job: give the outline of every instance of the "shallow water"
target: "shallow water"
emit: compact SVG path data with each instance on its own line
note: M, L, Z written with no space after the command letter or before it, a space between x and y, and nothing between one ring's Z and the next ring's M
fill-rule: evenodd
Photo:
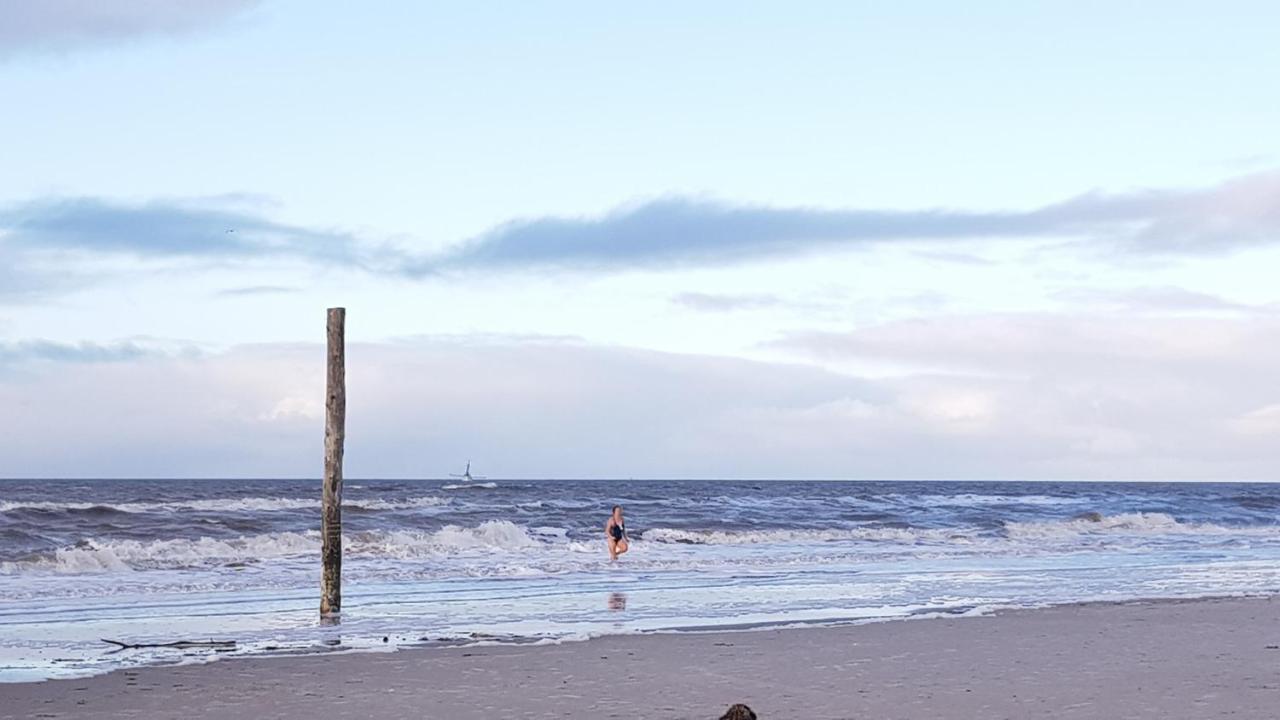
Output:
M564 640L606 633L859 620L1089 600L1273 592L1280 588L1280 485L1221 484L628 481L348 481L345 494L344 614L340 627L318 627L318 480L0 481L0 681L95 673L136 663L203 660L212 655L204 650L109 651L101 637L141 642L180 639L235 639L238 654L333 648L387 648L418 643ZM633 550L615 565L608 563L602 526L614 502L625 505Z

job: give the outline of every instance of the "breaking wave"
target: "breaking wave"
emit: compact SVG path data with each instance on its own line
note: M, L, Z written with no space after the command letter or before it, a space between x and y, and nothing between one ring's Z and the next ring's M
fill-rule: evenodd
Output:
M217 539L206 537L195 539L173 539L149 541L123 540L101 541L89 539L29 559L0 563L0 573L17 574L29 571L68 574L104 572L124 572L153 569L168 569L256 563L265 560L319 552L319 533L284 532L241 537L234 539Z
M317 531L268 533L229 539L212 538L155 540L147 542L119 539L110 541L84 540L72 546L20 560L0 563L0 574L21 574L31 572L66 574L122 572L168 569L252 566L266 561L305 558L309 561L319 555L320 535ZM385 531L354 532L344 537L344 552L353 557L396 559L443 557L471 552L489 553L546 547L554 543L573 550L576 544L567 542L564 530L559 528L538 528L533 536L525 529L506 520L494 520L472 527L449 525L433 532Z
M855 541L890 542L907 544L920 543L961 542L971 541L974 537L972 533L954 529L901 528L881 527L862 527L850 529L796 530L780 529L736 532L716 530L708 531L666 528L652 528L641 533L640 538L647 542L706 545L797 544Z
M895 494L888 496L898 501L916 503L926 505L982 507L987 506L1021 505L1044 506L1075 505L1083 501L1079 498L1054 496L1038 494L1015 495L1001 494L968 493L946 494L925 493L912 495Z
M1269 536L1280 538L1280 526L1231 527L1209 523L1183 522L1168 514L1156 512L1139 512L1104 515L1094 511L1063 520L1031 521L1007 521L1003 523L1006 535L1010 538L1024 540L1046 540L1072 538L1085 536L1128 535L1160 536L1177 535L1234 535Z
M321 501L316 498L257 497L224 499L217 498L171 502L132 502L107 504L102 503L42 501L0 501L0 513L24 511L62 512L94 512L147 513L185 511L206 512L262 512L318 509ZM368 510L401 510L439 506L448 503L450 499L432 496L393 500L371 499L344 499L344 507Z
M1070 518L1036 521L1005 521L995 530L972 527L935 528L870 526L826 529L771 529L738 531L716 530L697 530L659 527L646 530L638 536L646 542L698 545L810 544L817 543L858 542L904 545L965 545L998 541L1041 545L1045 547L1082 539L1112 537L1119 539L1132 538L1139 542L1164 537L1239 537L1280 539L1280 525L1268 526L1232 527L1208 523L1183 522L1168 514L1155 512L1139 512L1108 515L1090 512Z
M906 551L915 554L985 551L1024 553L1035 550L1087 548L1100 542L1140 546L1214 536L1226 541L1280 541L1280 525L1238 527L1181 521L1171 515L1153 511L1111 514L1087 513L1070 518L1030 521L1006 521L993 527L926 527L870 525L830 528L715 530L659 527L633 532L641 554L656 562L672 553L656 549L664 545L715 546L777 545L783 553L829 553L845 542L860 553L877 548L891 552ZM242 568L312 561L319 552L320 536L314 529L247 534L236 537L204 536L147 540L91 537L60 548L11 557L0 565L0 574L70 574L227 567ZM450 524L430 530L407 527L349 531L344 538L344 551L354 559L398 561L476 557L483 564L484 556L509 552L601 553L601 545L590 528L572 532L563 527L548 525L522 526L507 520L488 520L472 526ZM362 501L348 504L376 511L431 507L449 503L448 499L428 496L401 500ZM302 501L285 498L247 498L239 503L271 503L271 508ZM195 503L158 503L150 507L191 506ZM49 503L64 509L77 503Z
M451 499L432 496L396 500L358 500L344 499L343 507L351 507L359 509L375 511L382 510L408 510L442 506L449 503Z

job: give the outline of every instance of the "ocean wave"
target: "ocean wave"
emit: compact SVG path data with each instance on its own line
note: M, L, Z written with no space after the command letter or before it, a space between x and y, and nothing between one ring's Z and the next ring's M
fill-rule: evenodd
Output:
M926 493L922 494L889 494L886 498L903 503L930 505L979 507L988 506L1018 505L1053 506L1064 505L1077 505L1088 500L1080 497L1066 497L1038 494L1014 495L1005 494L967 493L948 494L942 493Z
M153 541L88 539L71 546L26 559L0 563L0 574L22 574L32 572L68 574L139 571L169 569L252 566L264 561L317 556L320 549L320 535L317 531L268 533L229 539L210 538L157 540ZM450 556L470 552L494 552L536 549L554 544L570 550L576 549L563 528L540 528L530 531L506 520L492 520L473 527L449 525L433 532L389 531L368 531L351 533L343 538L344 552L350 556L386 559L408 559Z
M709 545L797 544L854 541L892 542L905 544L946 542L951 543L973 542L974 531L955 529L865 527L841 529L779 529L742 531L694 530L658 527L643 531L639 537L646 542Z
M262 512L319 509L320 498L258 497L240 498L218 498L169 502L150 502L106 503L41 501L0 501L0 512L36 511L55 512L94 512L145 513L183 511L208 512ZM369 510L400 510L439 506L448 503L450 499L432 496L393 500L371 499L345 499L343 505L351 508Z
M1166 536L1280 539L1280 526L1231 527L1209 523L1181 522L1169 514L1150 512L1108 514L1086 513L1067 519L1032 521L1004 521L1002 534L979 528L862 527L819 529L698 530L659 527L645 530L638 537L647 542L702 545L800 544L857 541L898 545L985 545L990 550L1000 550L993 542L1015 541L1020 546L1028 542L1049 543L1089 537L1134 537L1151 538ZM1023 552L1017 546L1006 549L1012 552Z
M1238 527L1183 521L1162 512L1104 514L1092 513L1054 520L1006 521L1000 526L932 527L868 525L821 528L757 528L695 529L660 526L634 532L635 546L630 562L661 563L674 558L681 564L703 555L712 566L730 562L739 555L730 546L778 546L769 553L808 561L846 553L906 553L919 557L939 553L1021 554L1120 545L1138 547L1169 542L1254 543L1280 543L1280 525ZM411 527L350 529L344 537L344 552L367 563L411 561L405 566L414 572L462 566L509 565L502 553L524 553L532 566L559 570L581 568L583 555L602 555L602 546L593 529L539 517L525 526L506 520L489 520L475 525L449 524L431 531ZM319 554L320 533L309 529L241 535L237 537L180 537L148 540L98 537L90 531L81 543L0 561L0 574L75 574L160 570L274 567L301 568ZM375 511L448 504L446 498L424 497L399 500L360 501ZM720 551L676 550L673 546L725 546ZM182 532L201 533L203 525L191 522Z
M356 555L369 555L388 558L414 558L426 556L446 555L469 551L516 550L538 548L544 544L530 535L526 529L509 521L501 520L491 520L474 527L449 525L430 533L400 531L357 533L351 536L346 549Z
M318 508L319 499L271 497L251 497L247 498L219 498L170 502L140 502L106 503L40 501L16 501L0 502L0 512L35 511L53 511L76 512L87 511L133 513L166 512L185 510L191 511L244 512Z
M1008 538L1020 540L1050 540L1085 536L1126 535L1158 536L1163 535L1217 535L1280 536L1280 527L1255 526L1251 527L1231 527L1209 523L1183 522L1168 514L1156 512L1137 512L1106 515L1094 511L1068 519L1037 521L1006 521L1003 525Z
M0 574L22 574L26 572L47 572L59 574L73 574L185 568L256 563L265 560L319 552L319 536L317 532L302 533L284 532L241 537L236 539L219 539L209 538L142 541L121 539L106 541L90 539L29 559L0 563Z
M32 511L93 511L97 510L111 512L129 512L113 505L99 503L79 502L33 501L0 501L0 513L25 510Z
M417 509L442 506L450 503L450 499L433 496L420 497L396 500L354 500L348 499L344 500L343 506L366 510L402 510Z
M496 482L471 482L469 483L456 483L443 485L441 489L448 490L483 489L495 489L498 487Z

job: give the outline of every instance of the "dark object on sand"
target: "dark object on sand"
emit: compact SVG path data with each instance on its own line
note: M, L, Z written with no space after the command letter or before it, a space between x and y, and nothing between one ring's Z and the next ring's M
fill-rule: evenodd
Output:
M179 641L163 643L130 643L102 638L102 642L118 646L119 650L145 648L166 648L183 649L201 647L231 649L236 647L236 641Z
M757 720L757 715L747 706L743 704L734 704L723 714L719 720Z

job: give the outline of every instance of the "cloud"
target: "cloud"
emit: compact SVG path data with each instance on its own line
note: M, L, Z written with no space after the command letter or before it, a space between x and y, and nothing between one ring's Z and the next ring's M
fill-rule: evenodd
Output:
M289 294L300 292L298 288L284 286L268 285L261 285L257 286L250 286L222 289L215 294L220 297L238 297L268 295Z
M25 255L5 246L0 233L0 303L20 303L36 301L73 284L70 271L50 271L32 264Z
M939 250L921 250L916 252L915 256L926 261L982 267L989 267L997 265L995 261L973 254Z
M1059 299L1070 303L1122 311L1139 312L1222 311L1258 311L1258 306L1230 301L1215 295L1193 291L1173 286L1161 286L1124 289L1070 288L1053 294Z
M164 0L15 0L0 3L0 58L24 52L65 52L84 47L118 43L137 38L183 34L211 28L239 15L259 4L260 0L184 0L180 2Z
M1274 403L1242 413L1231 421L1232 428L1240 433L1274 439L1280 437L1280 403Z
M444 268L558 266L591 269L656 268L685 265L721 265L746 260L804 254L824 247L858 245L892 240L976 237L1034 234L1043 230L1016 213L970 213L933 210L913 212L842 210L748 206L682 198L667 198L621 209L597 218L544 218L506 223L442 256L408 267L408 271Z
M1016 372L1030 376L1058 371L1077 376L1086 373L1123 377L1153 371L1228 368L1237 373L1250 369L1253 376L1274 374L1280 366L1280 319L1273 316L1211 317L1142 317L1033 313L1005 313L1001 314L949 315L906 320L844 332L798 332L770 345L828 359L891 361L905 367L942 372Z
M200 267L236 262L250 264L271 261L295 261L312 265L374 270L379 263L397 264L399 256L393 249L363 243L343 232L304 227L270 220L246 197L229 196L218 198L184 199L159 199L141 203L114 202L92 197L51 198L0 208L0 297L0 301L23 302L82 287L117 271L110 263L119 258Z
M686 292L678 294L671 298L672 303L692 310L704 312L726 312L774 307L781 304L781 300L776 296L769 294L720 294L696 292Z
M404 266L409 273L445 268L511 268L547 266L605 270L727 264L748 260L800 255L825 249L859 247L895 241L953 241L999 238L1073 238L1108 251L1165 254L1212 254L1280 241L1280 171L1243 177L1212 187L1193 190L1155 190L1113 194L1091 193L1032 210L995 212L936 209L906 211L767 207L682 198L666 198L622 208L598 217L548 217L508 222L437 257L416 261Z
M987 262L953 248L965 242L994 238L1066 240L1092 253L1108 256L1224 253L1280 241L1280 172L1248 176L1200 190L1167 190L1112 194L1093 193L1030 211L987 212L934 209L908 211L765 207L672 197L626 207L600 217L573 218L552 217L508 222L442 253L424 254L363 240L348 233L274 221L239 198L166 199L129 203L90 197L48 198L0 209L0 299L27 296L85 282L88 274L72 277L79 264L121 256L154 260L183 260L195 263L294 261L320 266L349 268L395 278L419 279L452 270L530 271L549 268L609 272L637 269L660 270L691 266L716 266L900 242L949 242L948 249L925 256L933 262ZM697 305L700 299L690 296L685 304Z
M1039 315L1017 319L979 316L953 320L956 330L909 341L913 327L895 324L853 333L840 353L871 352L930 369L873 380L801 365L595 346L563 340L427 338L348 346L348 474L352 477L436 477L470 455L493 477L566 477L1274 479L1280 471L1276 454L1280 328L1276 323L1230 318L1160 324L1144 335L1123 324ZM323 348L317 344L242 346L217 354L160 356L105 362L20 361L21 373L0 374L0 404L17 411L0 414L0 431L8 440L5 473L14 475L239 476L313 476L317 469L324 380Z
M5 230L4 244L12 249L29 251L77 251L99 254L123 253L141 257L195 257L233 259L272 256L297 256L321 262L358 262L360 258L354 239L345 235L274 222L236 207L221 206L212 200L157 200L140 204L111 203L97 198L80 197L42 200L0 211L0 226Z
M73 363L92 363L115 362L139 359L156 353L131 342L126 342L111 344L102 344L85 342L74 344L63 343L41 340L31 340L19 342L0 342L0 368L11 364L38 362Z
M550 477L761 473L747 465L753 458L715 455L704 440L704 431L752 407L797 408L820 403L832 396L851 396L875 403L875 390L858 380L810 368L770 365L728 358L676 355L628 349L595 347L558 340L503 341L489 337L474 345L455 338L406 340L397 343L348 345L348 476L439 476L470 454L493 475ZM29 368L17 379L0 375L0 403L22 411L0 414L0 433L7 433L6 475L306 476L315 472L324 382L323 347L316 345L255 345L215 355L150 359L143 363L83 363ZM76 447L76 453L54 452L57 447Z
M1129 478L1274 479L1280 466L1262 457L1266 443L1275 443L1273 407L1280 403L1280 322L1273 316L1145 317L1025 313L954 316L896 322L840 333L797 333L775 345L841 367L870 362L899 368L899 375L883 381L899 400L894 407L912 409L912 416L933 426L944 440L932 452L951 454L957 463L968 464L982 456L991 466L1018 467L1029 477L1050 474L1062 477L1125 479Z

